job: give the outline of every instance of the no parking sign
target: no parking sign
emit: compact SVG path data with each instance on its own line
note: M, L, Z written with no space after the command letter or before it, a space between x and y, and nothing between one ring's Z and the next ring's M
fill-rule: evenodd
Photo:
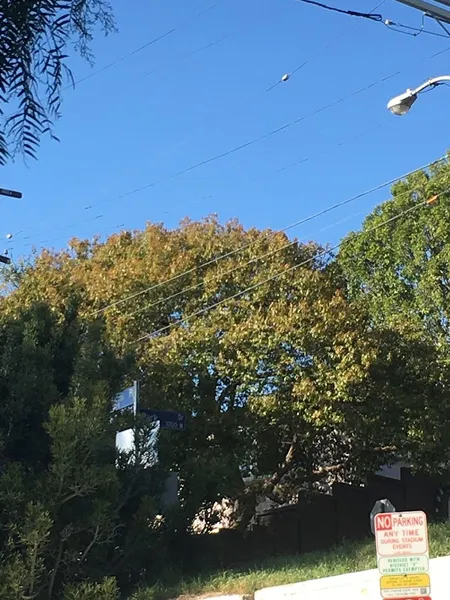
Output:
M374 521L378 568L381 576L380 583L381 594L383 598L395 600L430 600L431 587L429 572L429 553L427 519L425 514L421 511L399 513L380 513L375 516Z

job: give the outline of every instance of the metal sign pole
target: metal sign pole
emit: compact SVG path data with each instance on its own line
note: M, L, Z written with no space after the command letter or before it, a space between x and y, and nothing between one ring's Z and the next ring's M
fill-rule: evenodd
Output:
M133 407L135 417L138 413L139 407L139 383L136 379L133 384L133 400L134 398Z

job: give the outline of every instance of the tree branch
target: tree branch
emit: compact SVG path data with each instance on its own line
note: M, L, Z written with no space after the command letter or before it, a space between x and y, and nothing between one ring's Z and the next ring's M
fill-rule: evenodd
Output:
M48 590L47 595L48 600L52 600L55 581L57 572L59 568L61 561L63 551L64 541L61 537L60 539L55 560L54 566L51 572Z
M82 563L85 559L87 555L97 541L100 527L98 524L95 530L93 537L91 541L88 545L80 558L80 563Z

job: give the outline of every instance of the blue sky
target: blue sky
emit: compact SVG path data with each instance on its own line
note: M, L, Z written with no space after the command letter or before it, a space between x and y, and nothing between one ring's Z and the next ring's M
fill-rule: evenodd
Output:
M444 86L420 98L409 115L401 118L391 116L385 108L389 98L433 76L450 73L450 50L429 60L429 56L450 47L450 40L422 34L415 38L393 32L382 24L336 14L292 0L223 0L208 10L215 0L139 0L129 3L113 1L119 32L106 38L98 36L92 46L97 60L93 68L75 56L70 59L76 81L92 75L64 94L62 119L55 126L60 143L44 139L37 162L17 160L3 169L0 186L22 190L23 200L2 199L2 235L13 232L14 259L31 251L31 245L62 248L73 235L82 237L144 227L146 221L163 221L172 228L185 216L197 219L214 212L223 220L236 216L247 226L281 228L312 213L438 158L450 147L447 119L450 90ZM301 239L335 243L350 230L358 228L365 214L388 196L387 190L372 194L290 232ZM420 27L420 13L387 0L379 10L385 18ZM180 175L176 174L304 116L303 120L248 147ZM173 33L103 72L95 72L174 27ZM330 0L331 5L370 11L377 2ZM320 112L313 112L374 82L371 88ZM265 90L306 61L288 82ZM426 28L439 32L438 26L429 21ZM375 83L399 70L399 74L381 83Z

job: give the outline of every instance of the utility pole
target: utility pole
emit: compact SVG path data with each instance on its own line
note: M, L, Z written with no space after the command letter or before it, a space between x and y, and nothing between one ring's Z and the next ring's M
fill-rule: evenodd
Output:
M22 192L17 191L3 188L0 188L0 195L12 198L21 199L23 195L22 196ZM4 255L0 255L0 263L6 264L10 264L11 260L8 256Z

